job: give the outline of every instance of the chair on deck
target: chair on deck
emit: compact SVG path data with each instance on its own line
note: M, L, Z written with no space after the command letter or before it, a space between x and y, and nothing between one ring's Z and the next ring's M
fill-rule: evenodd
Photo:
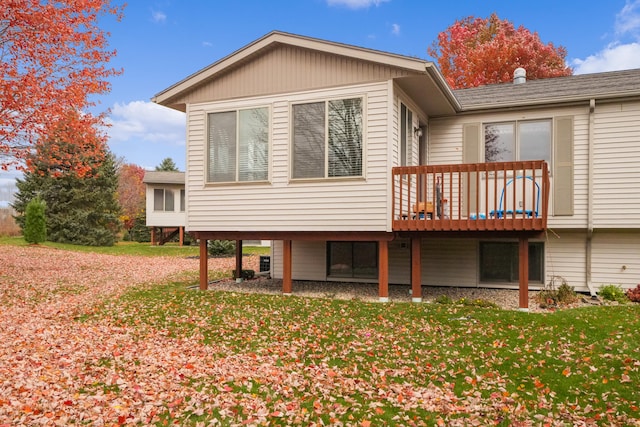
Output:
M537 182L530 176L517 176L508 181L502 190L498 205L498 209L490 211L490 217L500 219L509 216L524 216L528 218L539 217L540 188ZM532 183L531 188L536 190L535 209L517 209L515 201L508 206L507 205L507 197L514 192L510 187L512 185L516 185L515 182L520 179L528 179ZM522 200L531 200L526 194L522 194Z

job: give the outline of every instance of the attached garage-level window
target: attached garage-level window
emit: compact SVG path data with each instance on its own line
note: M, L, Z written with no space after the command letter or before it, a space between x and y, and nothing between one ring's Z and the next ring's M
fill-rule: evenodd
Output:
M376 278L378 274L377 242L327 242L328 276L338 278Z
M208 114L208 168L207 181L212 183L231 182L266 181L268 177L269 123L269 108L259 108L213 113Z
M519 281L519 269L518 242L480 242L480 281L487 283L499 283L497 282L516 283ZM529 277L529 282L543 283L544 247L541 242L530 242L528 251Z
M528 160L544 160L551 164L551 143L552 135L551 120L538 120L484 124L485 162L521 161Z
M362 128L363 124L363 98L352 98L293 105L293 141L292 154L293 160L292 179L362 176L363 140Z

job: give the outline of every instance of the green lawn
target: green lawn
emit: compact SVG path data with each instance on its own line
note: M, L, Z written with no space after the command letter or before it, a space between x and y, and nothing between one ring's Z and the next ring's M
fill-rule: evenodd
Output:
M199 248L197 244L181 247L176 243L170 243L160 246L153 246L149 243L127 242L119 242L115 245L110 247L104 247L86 246L67 244L50 242L46 242L41 245L48 247L79 252L86 252L117 255L146 256L199 256ZM269 247L263 247L243 246L243 253L254 255L267 255L271 252ZM27 244L22 237L0 237L0 245L7 245L26 246Z
M250 365L255 360L269 360L279 371L266 377L238 372L234 377L183 377L184 385L214 398L224 395L225 401L238 400L232 416L215 409L181 412L173 408L160 415L163 423L188 425L215 420L226 423L252 420L250 410L243 409L243 402L258 400L268 408L267 425L311 424L320 425L476 425L474 421L506 426L531 421L535 425L639 425L640 385L640 304L563 310L543 315L495 309L436 304L374 303L261 295L190 291L182 283L133 291L116 301L111 301L87 321L108 322L150 331L162 331L177 340L194 339L221 363L236 356Z
M84 357L81 369L73 373L86 385L77 392L89 399L101 394L121 411L144 400L133 387L137 383L167 384L157 396L149 389L145 390L157 399L140 425L297 425L392 426L431 425L569 426L573 425L640 426L640 336L640 304L567 309L541 314L450 304L378 303L208 291L192 289L197 277L184 282L136 287L121 295L83 309L69 322L80 322L83 330L105 331L102 341L118 338L108 349L103 342L91 342L93 358ZM197 248L123 243L109 249L49 244L45 245L66 250L141 256L197 254ZM22 239L0 238L0 245L25 245ZM111 423L120 426L128 419L125 412ZM76 398L64 402L75 410Z

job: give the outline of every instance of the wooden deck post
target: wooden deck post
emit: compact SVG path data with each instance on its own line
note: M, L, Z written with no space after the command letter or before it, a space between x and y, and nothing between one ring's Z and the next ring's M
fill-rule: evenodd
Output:
M179 228L179 244L182 248L184 241L184 228L185 227L181 226Z
M379 274L378 278L379 284L379 302L389 302L388 281L388 242L385 240L380 240L378 249L379 255L379 259L378 266Z
M156 227L151 227L151 244L152 246L156 245L157 240L156 233Z
M528 237L520 237L519 242L519 309L523 311L528 311L528 276L529 272L528 253Z
M291 295L292 291L292 240L283 240L283 287L282 291L284 295Z
M411 239L411 277L412 297L412 301L417 303L422 302L421 273L421 238L415 237Z
M200 239L199 254L199 289L202 290L208 290L208 256L207 239Z
M242 240L236 240L235 268L235 272L234 276L235 280L242 279Z

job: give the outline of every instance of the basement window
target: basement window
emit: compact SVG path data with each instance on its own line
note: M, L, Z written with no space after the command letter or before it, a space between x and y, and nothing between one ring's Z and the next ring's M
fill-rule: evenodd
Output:
M327 253L328 264L327 269L327 276L333 278L378 278L378 259L377 242L327 242Z
M487 283L519 283L519 251L517 242L480 242L480 281ZM544 249L543 242L529 242L529 255L528 259L529 267L529 281L536 283L543 283Z

